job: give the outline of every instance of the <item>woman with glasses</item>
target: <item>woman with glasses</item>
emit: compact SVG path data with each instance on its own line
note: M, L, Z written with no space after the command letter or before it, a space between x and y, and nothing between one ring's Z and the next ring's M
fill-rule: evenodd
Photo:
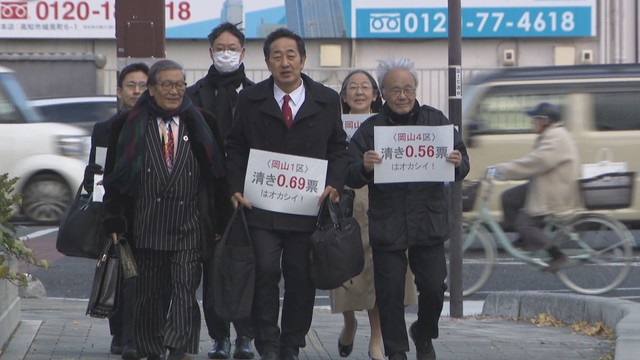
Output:
M360 223L363 245L365 252L365 263L362 273L344 284L330 293L332 313L342 313L344 318L344 325L338 340L338 349L341 357L346 357L351 354L358 325L354 311L367 310L371 332L368 355L370 359L382 359L382 337L380 327L380 316L376 300L373 276L372 252L369 243L369 224L367 213L369 207L368 190L365 186L356 190L353 208L353 217ZM369 114L378 113L382 107L382 100L378 86L373 76L366 71L358 69L349 73L343 82L340 93L343 114ZM417 297L412 274L408 271L405 286L405 305L416 304Z

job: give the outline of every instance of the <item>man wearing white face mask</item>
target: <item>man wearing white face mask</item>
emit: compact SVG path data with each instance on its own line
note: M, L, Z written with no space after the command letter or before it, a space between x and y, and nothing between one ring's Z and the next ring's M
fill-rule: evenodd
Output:
M226 136L231 129L232 116L238 92L243 88L255 84L245 76L243 60L245 55L245 35L234 25L227 22L219 25L211 31L208 37L210 45L209 53L213 63L206 76L187 89L187 94L192 100L195 106L203 108L211 112L215 115L222 134Z
M230 132L238 92L243 88L255 84L246 77L243 66L245 35L234 25L227 22L221 24L212 30L208 37L210 45L209 53L213 63L206 76L187 89L187 93L196 107L204 108L214 114L221 133L224 137ZM229 359L231 350L230 335L230 323L217 317L213 309L213 290L210 283L213 272L213 249L205 249L202 256L203 262L203 306L208 332L214 343L212 350L208 352L208 357L212 359ZM253 337L253 331L250 319L233 322L237 335L233 358L238 359L252 359L254 355L251 345Z

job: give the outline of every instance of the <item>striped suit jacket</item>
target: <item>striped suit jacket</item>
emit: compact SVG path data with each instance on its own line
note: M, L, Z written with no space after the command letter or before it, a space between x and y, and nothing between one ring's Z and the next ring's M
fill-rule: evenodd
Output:
M188 131L185 126L180 126L174 167L170 173L167 169L163 155L163 145L160 138L156 119L150 118L147 125L145 140L147 148L144 164L144 169L141 173L139 186L140 192L135 201L135 230L136 248L145 248L157 250L178 250L193 249L199 247L200 236L198 202L197 196L200 174L199 167L192 152L188 146L189 136Z
M178 153L182 144L185 154L177 154L177 157L184 156L192 156L200 171L198 176L194 176L199 180L189 189L196 192L195 200L197 207L199 234L203 260L213 255L214 240L217 234L222 234L232 210L226 185L226 178L215 178L210 170L211 166L203 149L196 136L188 136L195 132L193 119L189 117L188 113L180 113L180 141L178 147ZM136 229L140 225L136 221L143 209L136 206L136 198L146 196L151 200L151 194L124 194L115 189L106 188L105 198L105 210L103 218L104 230L106 234L116 233L125 235L136 247L140 247L139 243L147 243L143 247L154 248L145 240L140 240L135 237L143 232ZM117 143L124 124L127 118L128 112L124 112L114 121L109 142L105 171L106 177L112 171L116 156ZM223 152L223 139L216 125L214 116L205 110L199 110L210 127L218 145L218 151ZM156 169L164 165L159 149L157 153L158 159L145 159L145 163L155 166L156 177L166 176ZM158 134L155 117L151 122L155 130L146 133ZM156 146L160 149L160 135L149 140L157 141ZM157 187L168 179L157 179ZM192 248L186 241L180 248ZM188 141L181 140L186 134ZM147 168L152 173L154 168ZM181 223L179 219L172 222ZM182 130L187 132L184 136ZM135 181L143 181L141 178Z

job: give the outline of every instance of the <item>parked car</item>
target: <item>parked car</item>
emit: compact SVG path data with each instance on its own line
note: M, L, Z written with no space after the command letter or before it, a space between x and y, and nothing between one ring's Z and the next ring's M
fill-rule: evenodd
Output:
M29 102L20 84L10 69L0 67L0 154L0 173L8 173L10 177L19 178L14 189L22 195L22 202L16 205L16 215L22 215L35 222L46 224L55 224L60 221L82 181L85 167L88 157L89 143L90 139L86 131L71 125L44 122L40 114Z
M31 105L37 108L43 116L45 122L59 122L73 125L81 127L91 133L95 123L99 121L107 120L117 112L117 96L79 96L77 97L66 97L35 99L30 101Z
M536 138L531 119L523 112L542 102L558 103L561 107L564 123L577 145L581 164L595 163L600 160L609 160L626 163L628 171L640 172L640 161L638 157L640 132L640 64L618 64L614 65L591 65L504 69L477 76L465 84L462 115L463 133L473 168L467 178L471 180L481 178L487 166L521 157L530 151ZM629 208L603 211L627 223L635 224L640 222L640 174L637 174L632 192L628 197L631 203ZM501 217L500 194L509 187L515 186L518 181L497 182L490 206L497 216ZM599 159L598 154L610 154L611 158Z

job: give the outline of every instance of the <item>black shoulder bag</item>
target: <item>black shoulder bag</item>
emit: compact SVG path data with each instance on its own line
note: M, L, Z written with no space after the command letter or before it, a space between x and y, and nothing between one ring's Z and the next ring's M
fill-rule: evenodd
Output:
M209 291L208 296L213 299L214 312L221 318L229 321L246 319L250 317L253 300L255 277L255 256L243 208L240 204L235 210L220 241L215 245L214 254L214 274L208 278L214 282L208 287Z
M310 272L316 288L326 290L338 288L345 282L358 275L362 272L364 265L364 254L361 237L360 226L353 217L344 217L340 208L327 197L321 206L319 211L316 231L311 236L312 245L311 258L311 267Z
M58 231L56 242L56 248L58 252L68 256L98 259L105 244L105 238L102 228L101 218L103 209L103 202L92 202L92 194L82 194L83 185L80 185L74 199L61 221Z

